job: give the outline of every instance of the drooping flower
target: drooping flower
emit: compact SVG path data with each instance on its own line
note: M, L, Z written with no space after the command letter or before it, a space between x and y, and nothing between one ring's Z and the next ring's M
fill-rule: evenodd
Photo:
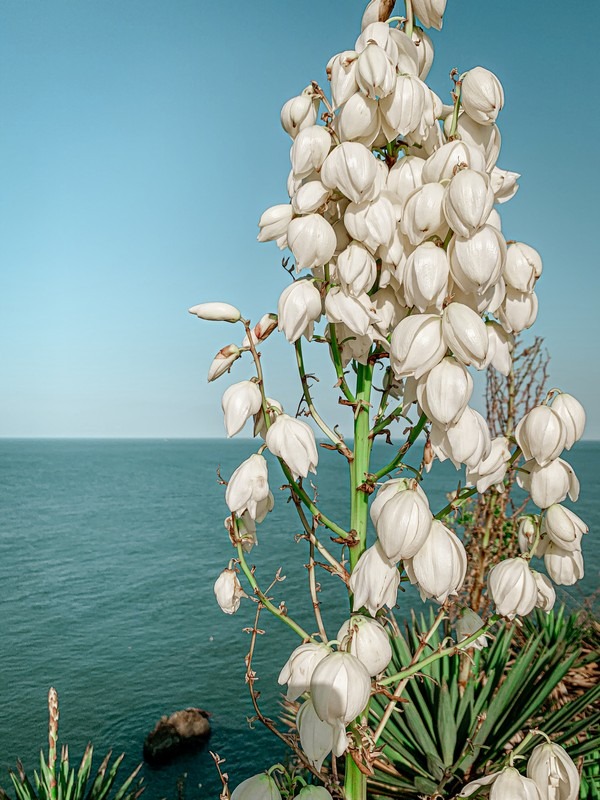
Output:
M534 748L528 760L527 767L527 776L534 781L540 792L541 800L576 800L580 793L580 777L576 766L564 748L556 743L544 743Z
M265 436L265 441L268 448L274 455L282 459L289 467L295 478L301 477L307 477L309 471L315 473L318 462L318 453L313 431L308 424L300 420L293 418L286 414L280 414L269 428Z
M464 110L474 121L482 125L490 125L494 123L504 103L504 93L501 83L493 73L483 67L479 66L468 71L462 78L461 103Z
M581 543L582 535L588 532L588 527L584 521L568 508L559 504L554 504L547 508L542 524L542 530L554 544L563 549L568 550L577 550L581 549Z
M413 0L413 9L414 13L425 27L432 27L440 31L443 23L443 16L446 5L446 0Z
M309 341L312 339L314 323L320 319L322 308L322 302L320 292L311 280L297 280L284 289L279 299L278 306L278 328L283 331L286 338L290 343L294 343L304 335Z
M340 721L333 725L319 718L315 710L312 699L308 699L300 706L296 719L296 723L302 748L310 763L314 766L316 770L320 771L324 760L331 751L337 756L341 756L347 748L347 736L344 724Z
M462 641L468 638L484 627L484 622L482 618L471 609L466 607L460 611L455 624L457 636L457 643L460 647ZM465 647L481 650L489 645L488 635L484 633Z
M466 484L476 486L478 493L482 494L493 485L499 491L504 491L503 481L506 474L511 456L508 439L504 437L496 437L491 442L491 449L489 455L483 459L476 466L466 469Z
M279 204L266 209L261 216L259 220L259 233L256 239L260 242L275 241L286 236L287 230L293 216L293 210L291 204Z
M328 655L318 663L312 674L310 685L310 692L315 710L320 719L334 725L341 723L346 724L352 721L364 710L370 696L371 682L367 669L357 657L348 652L338 651Z
M497 613L510 619L529 614L536 605L538 594L537 584L526 560L520 557L504 559L492 567L488 575L488 586L491 597L496 607Z
M311 269L328 264L335 252L337 241L335 232L330 223L318 214L310 214L306 216L294 218L290 223L287 230L287 238L289 247L295 257L297 270L306 268Z
M313 86L310 85L304 89L301 95L292 98L285 103L281 111L281 124L285 131L294 139L300 131L307 127L315 124L317 116L320 99L315 93Z
M418 379L441 361L447 349L447 345L442 336L442 321L440 316L435 314L412 314L400 322L393 331L390 346L390 359L393 370L397 378L412 376Z
M532 500L538 507L543 509L555 504L560 503L568 496L575 502L579 495L579 482L572 467L567 462L559 457L544 466L540 466L535 460L528 461L523 465L522 470L517 473L517 481L522 488L530 492Z
M366 668L370 676L375 676L384 671L392 659L392 651L388 633L377 620L360 615L355 615L343 623L337 634L336 638L340 643L340 649L348 651L358 658Z
M269 497L268 473L267 462L261 454L253 454L240 465L234 472L227 485L225 499L230 511L240 516L246 511L252 519L256 519L258 514L262 509L261 504Z
M574 584L579 580L584 577L584 564L581 550L567 550L560 547L553 542L549 542L544 554L544 563L549 576L555 584L569 586Z
M433 519L430 531L423 545L412 558L404 561L405 569L412 583L417 584L423 600L430 598L439 603L443 603L451 595L457 594L465 579L467 565L467 556L464 546L459 538L439 520Z
M530 410L517 425L515 431L515 436L518 444L521 449L526 460L534 459L542 468L558 457L564 448L566 440L566 431L558 414L553 411L552 407L541 405Z
M569 394L561 392L554 399L552 403L552 409L560 418L565 428L566 433L565 448L570 449L576 441L582 437L584 431L586 420L586 414L583 407L576 398Z
M217 601L222 611L229 615L233 614L239 609L241 597L247 597L240 583L235 570L228 568L220 573L214 585L214 593Z
M429 419L443 427L447 427L456 423L466 408L471 397L473 389L473 382L469 373L464 365L452 357L446 357L429 372L417 381L417 396L421 407Z
M287 684L288 688L286 696L292 702L309 689L312 674L318 663L332 651L330 647L325 644L308 642L297 647L292 653L279 674L278 681L280 685Z
M350 590L353 594L353 610L358 611L362 606L366 607L370 614L374 617L379 609L386 605L391 609L396 603L398 587L400 582L400 574L395 564L389 562L382 550L380 545L377 541L375 544L364 551L352 572L349 583Z
M541 609L547 613L551 612L556 600L556 593L550 580L544 575L532 569L532 571L537 587L537 596L536 607Z
M282 800L279 790L273 778L264 772L253 776L241 782L234 790L231 796L231 800Z
M224 425L229 439L242 429L248 419L258 412L262 403L262 396L257 384L253 381L243 381L232 385L224 393L222 399L222 407L224 414Z

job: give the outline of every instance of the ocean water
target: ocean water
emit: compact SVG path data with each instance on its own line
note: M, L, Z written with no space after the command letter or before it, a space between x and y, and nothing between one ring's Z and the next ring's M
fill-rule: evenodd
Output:
M249 731L252 709L243 678L250 636L242 630L253 623L254 605L246 600L237 615L225 616L214 602L213 583L234 553L222 523L227 511L215 469L220 465L224 478L256 447L249 441L1 440L0 445L0 785L9 786L7 770L20 757L29 770L37 766L40 748L46 746L48 688L55 685L60 697L60 742L69 744L72 762L78 761L88 740L95 744L96 764L109 748L126 754L122 775L141 761L143 739L161 715L193 705L210 711L213 733L207 748L161 769L143 768L147 800L176 796L176 778L186 772L187 798L217 798L220 786L209 749L221 754L233 785L279 760L284 754L277 740L259 725ZM294 538L300 529L293 508L278 489L283 480L277 464L272 463L270 483L276 497L276 508L259 529L260 544L249 557L261 586L269 585L280 565L286 578L271 591L277 603L284 600L291 616L314 631L302 570L286 570L286 565L307 563L307 544ZM581 497L575 508L592 530L584 542L586 577L566 595L575 607L596 590L600 560L599 443L583 442L567 455L582 483ZM278 672L298 639L264 611L254 664L264 712L276 718L279 710ZM338 519L337 498L347 490L345 462L339 454L322 451L317 483L322 510ZM346 601L335 581L324 573L321 582L328 634L332 639L346 615ZM445 493L455 487L459 476L451 465L436 463L425 484L434 511L445 505ZM392 450L378 443L374 456L376 465L386 463ZM401 612L416 598L401 595Z

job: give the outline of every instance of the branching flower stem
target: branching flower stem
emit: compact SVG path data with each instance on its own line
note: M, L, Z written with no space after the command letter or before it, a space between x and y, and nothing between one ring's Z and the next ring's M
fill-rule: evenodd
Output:
M415 442L427 422L427 418L423 413L413 428L407 440L398 452L392 461L373 475L374 482L378 481L398 467L403 461L406 454Z

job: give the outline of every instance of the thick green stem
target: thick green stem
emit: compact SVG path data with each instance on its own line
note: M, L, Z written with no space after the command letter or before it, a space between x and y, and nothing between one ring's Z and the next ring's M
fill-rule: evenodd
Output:
M372 366L359 364L357 371L356 394L356 405L354 427L354 460L350 463L351 483L351 520L350 527L355 533L357 541L356 545L350 548L350 565L352 571L361 555L366 548L369 492L365 491L364 486L369 470L372 441L369 437L370 429L370 403L372 380Z
M350 754L347 754L345 764L344 789L344 794L345 800L366 800L367 796L366 792L367 788L366 776L359 769L352 758Z

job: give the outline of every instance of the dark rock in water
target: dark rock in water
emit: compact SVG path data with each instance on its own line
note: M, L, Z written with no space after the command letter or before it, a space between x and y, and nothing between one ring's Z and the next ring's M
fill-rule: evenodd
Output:
M164 716L159 720L154 729L147 736L144 742L143 753L144 760L152 765L160 765L168 762L181 753L197 748L206 741L210 734L209 713L197 708L189 708L184 710L177 711L168 717Z

